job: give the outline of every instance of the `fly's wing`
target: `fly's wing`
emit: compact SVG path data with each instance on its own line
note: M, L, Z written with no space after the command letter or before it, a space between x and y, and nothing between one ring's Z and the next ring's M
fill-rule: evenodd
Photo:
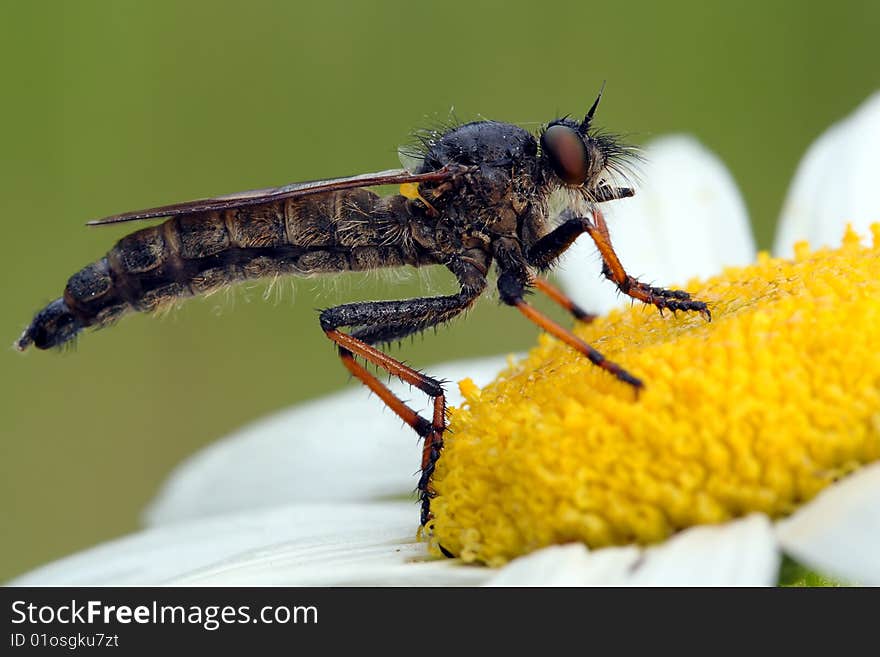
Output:
M354 188L411 183L432 182L441 182L463 172L466 167L456 166L448 166L438 170L419 174L413 173L405 169L397 169L340 178L288 184L284 186L247 191L229 195L197 200L123 213L88 222L90 226L114 224L124 222L193 213L234 208L308 195Z

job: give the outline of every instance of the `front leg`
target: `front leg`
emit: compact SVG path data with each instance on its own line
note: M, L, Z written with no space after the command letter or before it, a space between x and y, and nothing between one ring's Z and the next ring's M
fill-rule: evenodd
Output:
M711 314L705 302L692 300L690 294L682 290L671 290L650 286L627 274L611 244L609 232L602 212L595 208L593 212L594 217L593 222L586 221L585 230L593 240L603 260L603 275L615 283L621 292L644 303L656 306L662 314L664 307L672 311L698 311L711 322Z
M597 247L603 262L603 274L617 285L621 292L633 298L658 307L662 313L664 307L674 311L698 311L711 321L710 311L704 302L693 300L687 292L680 290L671 290L649 286L626 273L611 243L610 236L604 217L597 207L593 211L594 218L575 217L569 219L536 242L527 252L528 263L540 269L549 268L571 245L584 232L590 235Z
M551 268L555 262L575 241L579 236L585 232L589 220L583 218L570 216L574 214L567 211L568 218L556 228L533 244L525 253L526 259L530 265L542 271Z

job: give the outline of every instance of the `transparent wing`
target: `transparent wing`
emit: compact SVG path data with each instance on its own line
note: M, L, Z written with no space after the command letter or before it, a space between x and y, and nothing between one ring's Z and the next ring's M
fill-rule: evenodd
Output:
M396 169L341 178L287 184L283 186L246 191L228 195L190 201L123 213L87 222L89 226L106 225L124 222L193 213L234 208L320 193L362 187L427 182L441 182L462 172L466 168L459 166L448 166L438 170L420 174L416 174L404 169Z

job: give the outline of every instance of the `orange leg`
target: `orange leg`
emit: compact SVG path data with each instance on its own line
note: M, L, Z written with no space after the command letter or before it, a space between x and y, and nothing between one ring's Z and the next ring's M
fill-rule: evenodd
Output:
M383 401L391 410L424 439L421 468L422 472L418 487L422 503L421 524L425 525L430 519L430 500L434 494L429 482L443 447L443 436L446 426L446 407L444 390L439 382L421 373L354 337L334 329L324 331L328 338L338 345L340 358L348 371L363 383ZM431 420L427 420L409 407L375 376L354 359L356 354L405 382L415 386L433 398L433 415Z
M662 312L665 307L674 312L679 310L699 312L711 321L711 314L705 302L694 301L687 292L679 290L669 290L650 286L639 281L626 273L611 243L607 225L600 210L594 209L594 222L586 225L585 230L593 240L603 260L603 274L617 285L623 293L642 302L656 306Z
M542 278L534 277L531 282L531 285L543 293L552 300L570 313L578 320L587 323L594 320L597 316L584 310L560 290Z
M424 439L418 488L421 505L421 522L424 527L431 518L430 503L435 494L431 482L431 478L442 450L446 421L446 405L444 388L441 382L425 375L384 353L371 345L400 339L446 322L470 307L485 287L484 271L472 263L454 259L448 266L459 279L461 286L460 293L448 296L351 303L323 310L320 315L321 326L328 338L336 344L343 364L349 372L378 396L391 410ZM358 361L357 356L383 369L396 378L421 390L433 399L433 412L430 419L422 416L406 404ZM340 326L352 327L352 334L339 331Z
M545 331L564 342L587 357L592 363L614 375L618 379L631 385L638 390L643 387L643 382L615 363L605 358L601 353L584 341L543 314L520 298L512 303L521 313Z

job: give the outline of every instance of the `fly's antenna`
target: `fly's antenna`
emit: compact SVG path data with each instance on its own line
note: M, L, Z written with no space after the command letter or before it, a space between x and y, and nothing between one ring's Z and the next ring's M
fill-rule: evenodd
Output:
M603 82L597 97L587 113L584 119L580 125L579 130L582 134L586 134L589 128L594 115L602 97L607 81L603 81Z

